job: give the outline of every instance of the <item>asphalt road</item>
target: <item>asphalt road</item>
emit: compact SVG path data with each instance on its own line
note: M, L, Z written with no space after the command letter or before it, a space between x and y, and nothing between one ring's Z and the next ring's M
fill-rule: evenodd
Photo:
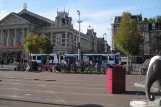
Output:
M0 107L129 107L130 105L130 101L134 99L146 99L143 89L141 89L134 87L134 82L136 82L140 81L140 79L139 75L127 75L126 78L126 91L125 93L117 94L109 94L106 90L106 75L84 74L68 74L45 72L40 72L36 73L36 72L13 71L12 71L0 71L0 80L2 80L0 83ZM141 80L145 79L145 75L142 75Z

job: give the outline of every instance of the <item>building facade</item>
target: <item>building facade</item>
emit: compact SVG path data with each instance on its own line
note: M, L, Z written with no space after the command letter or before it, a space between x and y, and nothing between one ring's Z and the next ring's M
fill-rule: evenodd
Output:
M110 53L110 47L107 42L104 38L105 37L101 38L97 38L97 52L100 53Z
M31 12L26 9L26 6L23 10L18 13L13 12L9 14L1 20L0 21L0 47L1 59L3 59L5 63L9 61L13 62L16 61L20 60L22 58L28 58L28 53L24 50L23 45L24 47L24 39L29 33L33 33L38 34L42 36L44 35L47 36L54 45L53 49L53 53L77 53L78 47L78 45L79 31L73 28L72 21L72 19L66 11L57 11L57 15L55 19L55 21L53 21L49 19ZM80 33L81 41L80 46L81 52L86 53L97 53L97 41L96 32L94 32L94 29L87 29L87 34L81 33L83 32Z
M122 17L120 16L115 16L113 23L111 23L111 33L112 41L111 39L112 43L111 46L113 47L111 47L113 52L119 52L119 50L115 45L114 38L115 34L119 31L119 27L121 20ZM132 14L131 19L136 20L136 21L138 25L138 29L141 25L142 27L142 14L138 15L133 15Z
M144 18L143 23L142 22L143 26L142 33L144 37L144 55L155 55L156 53L156 51L153 47L152 42L154 41L152 41L154 36L161 36L161 22L157 22L153 21L153 23L149 23L147 19L148 18Z

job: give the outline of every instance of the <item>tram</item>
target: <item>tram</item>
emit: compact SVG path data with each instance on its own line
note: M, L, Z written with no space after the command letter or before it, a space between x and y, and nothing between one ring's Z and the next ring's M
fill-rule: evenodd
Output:
M117 54L81 54L80 56L82 60L82 61L86 61L88 62L92 61L94 63L105 64L112 65L121 64L121 57L119 53L115 53ZM50 64L54 64L59 63L63 60L68 59L72 60L72 62L78 61L78 54L60 54L62 55L58 54L31 54L31 57L32 61L36 61L38 64L42 64L43 63L47 60L49 60L48 63Z

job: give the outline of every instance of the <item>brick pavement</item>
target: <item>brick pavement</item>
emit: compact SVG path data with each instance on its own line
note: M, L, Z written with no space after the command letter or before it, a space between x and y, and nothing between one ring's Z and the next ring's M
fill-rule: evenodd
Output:
M36 107L129 107L130 101L133 99L146 99L144 93L145 92L139 92L143 90L144 89L138 89L134 87L134 83L139 80L139 75L128 75L126 78L127 82L126 83L126 88L127 92L122 94L110 94L106 92L106 77L105 75L83 74L66 74L46 72L36 73L32 72L6 71L0 71L0 79L2 80L0 83L0 105L2 105L2 107L23 107L29 107L27 106ZM140 94L141 95L136 95L136 94Z

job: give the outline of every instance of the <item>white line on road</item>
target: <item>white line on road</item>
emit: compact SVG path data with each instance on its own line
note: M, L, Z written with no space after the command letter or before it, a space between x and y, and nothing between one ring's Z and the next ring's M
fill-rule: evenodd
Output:
M34 83L39 82L53 84L78 84L76 85L81 84L90 86L94 85L92 86L105 86L105 84L101 84L99 83L100 84L95 84L95 82L92 83L94 84L87 83L89 82L83 83L75 83L61 82L56 81L52 82L46 81L42 81L36 80L38 81L32 80L31 81L27 80L29 81L23 80L15 79L17 80L11 80L14 81L19 81L32 82L36 82ZM5 79L4 78L4 80L5 80Z
M72 82L73 81L78 82L76 81L81 82L85 82L86 83L88 81L88 83L95 83L93 82L101 83L105 83L106 82L105 78L104 80L96 80L98 79L88 80L84 80L84 77L83 80L74 79L70 80L64 80L66 82ZM21 77L23 78L16 77L10 78L12 77L0 77L1 78L10 80L8 79L17 79L28 80L32 80L36 78L37 77L33 78L26 78L28 77L25 78ZM44 79L38 78L39 79L42 81L49 80L58 80L63 82L63 80L61 80L63 78L57 78L53 77L55 78L48 78Z
M50 90L50 88L49 88L45 85L43 86L46 88L59 99L61 99L62 103L66 104L68 103L64 100L58 95L56 95L55 91Z
M69 81L87 81L87 80L92 82L93 81L97 81L102 82L106 80L106 77L100 78L97 77L96 79L93 75L93 77L77 77L79 78L74 77L70 77L68 78L73 80L66 80ZM62 76L54 76L56 75L52 76L48 75L45 77L49 77L44 79L62 79ZM22 77L24 80L24 78L31 79L33 78L28 78L28 76L24 77L26 76L19 75L15 74L17 75L12 75L12 77L17 78L21 79ZM35 77L36 78L41 76L38 75L36 76L31 76L34 78ZM10 75L12 74L10 74L5 75L9 78L10 78ZM1 76L0 75L0 77L1 77ZM21 77L21 78L20 78L20 77Z
M106 93L108 94L92 94L94 93L90 94L88 93L84 93L70 92L53 92L56 94L65 94L78 95L92 96L114 96L111 94ZM51 91L47 91L35 90L24 89L14 88L0 88L0 90L10 90L23 91L37 92L41 92L44 93L42 92L47 93L53 93Z
M48 104L46 103L53 104L54 107L54 104L59 104L63 102L61 100L47 99L36 97L30 97L18 96L16 97L17 99L15 100L19 101L17 100L23 101L27 101L35 103L44 103ZM83 105L81 106L85 105L89 105L90 103L90 105L94 104L106 107L110 107L108 106L113 107L130 107L128 105L124 105L114 104L105 103L95 102L87 102L81 101L83 102L79 101L66 101L68 104L65 106L72 106L70 107L74 106L73 107L79 106ZM14 98L13 97L13 95L0 94L0 97L4 97L2 99L4 98L5 101L5 97L7 99L11 98L10 99Z
M48 87L54 87L61 88L59 87L64 88L70 88L75 89L73 88L79 89L83 89L96 90L105 90L105 88L95 88L91 87L93 88L84 87L80 87L66 86L54 86L56 85L52 86L51 85L49 86L45 85ZM31 86L40 87L44 87L44 85L34 85L30 84L18 83L13 83L5 82L1 82L0 84L5 84L18 85L22 85Z

